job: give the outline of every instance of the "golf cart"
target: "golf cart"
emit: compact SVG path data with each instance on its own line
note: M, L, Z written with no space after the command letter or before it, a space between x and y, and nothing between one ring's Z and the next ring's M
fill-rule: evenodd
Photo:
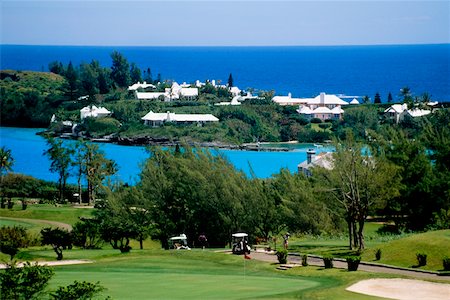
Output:
M170 249L183 250L191 250L189 246L188 248L187 242L187 238L185 234L179 234L181 235L169 238L169 247Z
M236 233L232 234L232 253L235 254L249 254L251 249L249 245L248 244L248 234L244 233Z

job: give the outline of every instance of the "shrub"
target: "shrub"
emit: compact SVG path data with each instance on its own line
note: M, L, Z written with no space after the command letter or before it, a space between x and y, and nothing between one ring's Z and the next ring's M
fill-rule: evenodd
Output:
M427 263L427 255L426 253L418 252L417 254L416 252L416 256L418 263L419 268L421 266L425 266Z
M331 124L329 123L321 123L317 126L320 126L318 127L325 130L331 127Z
M444 271L450 271L450 257L445 256L443 259L443 265Z
M314 123L318 124L322 123L322 120L318 118L313 118L309 121L312 123Z
M329 268L333 268L333 257L328 255L329 256L323 256L324 266L326 269Z
M55 292L49 295L54 299L62 300L83 299L91 299L95 296L106 289L98 283L100 282L95 283L85 282L87 281L79 282L75 280L74 283L69 285L65 287L59 287Z
M306 254L302 256L302 266L308 266L307 259L307 255Z
M375 253L375 257L377 261L381 259L382 251L381 249L377 249Z
M28 241L29 237L25 228L20 226L6 227L0 227L0 252L5 254L10 255L11 261L15 255L19 252L19 248L24 248L28 246Z
M286 264L287 262L287 258L288 254L287 250L284 249L282 250L277 251L276 256L277 254L278 262L281 264Z
M356 271L358 268L361 258L360 256L348 256L346 259L348 267L348 271Z

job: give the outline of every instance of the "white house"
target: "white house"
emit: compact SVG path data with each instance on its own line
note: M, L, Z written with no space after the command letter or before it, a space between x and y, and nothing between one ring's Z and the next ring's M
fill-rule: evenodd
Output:
M322 167L326 169L331 170L333 167L333 156L332 158L333 153L331 152L325 152L319 153L316 157L316 153L314 149L309 149L307 152L307 160L303 162L298 165L298 172L301 173L305 174L307 176L311 176L312 174L311 169L314 167Z
M234 86L232 87L230 87L229 90L233 97L238 96L240 95L241 91L238 87Z
M396 104L392 105L384 111L385 115L389 118L393 119L397 123L398 123L403 120L406 115L408 115L414 118L416 117L420 117L425 116L429 114L431 114L431 110L421 109L418 108L408 109L407 104L403 103L405 104ZM435 105L434 103L431 104Z
M166 122L183 123L185 124L196 123L199 125L209 122L217 122L220 120L212 114L177 114L168 112L164 113L155 113L151 111L141 118L144 122L145 125L154 126L152 127L160 126Z
M292 98L291 92L290 94L289 92L287 96L274 96L272 99L272 101L280 105L295 105L306 104L307 100L308 99L296 98Z
M157 87L152 84L149 84L144 81L143 83L138 82L128 87L128 91L135 91L139 89L145 89L150 88L154 89Z
M166 93L162 92L139 92L135 91L135 95L136 99L141 100L155 100L159 99L160 96L164 96L162 97L166 98Z
M303 98L298 110L296 111L304 116L308 119L314 118L318 118L322 120L333 119L341 119L344 111L341 107L349 103L341 99L335 95L329 95L322 92L322 93L314 98Z
M90 106L87 106L81 109L80 112L80 116L81 120L82 120L88 117L98 118L99 117L105 117L111 115L112 112L103 107L97 107L94 105Z

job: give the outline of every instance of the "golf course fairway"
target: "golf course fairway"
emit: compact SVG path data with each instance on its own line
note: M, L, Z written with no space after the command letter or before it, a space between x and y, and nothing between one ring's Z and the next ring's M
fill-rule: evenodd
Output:
M79 281L98 282L107 289L103 294L110 296L114 299L234 299L267 297L272 298L284 297L291 293L320 286L321 282L313 279L288 276L280 271L275 271L275 267L253 260L249 261L242 258L230 255L211 253L183 253L167 252L154 255L132 255L112 258L101 259L91 264L54 267L55 274L50 283L50 289L70 284L75 280Z

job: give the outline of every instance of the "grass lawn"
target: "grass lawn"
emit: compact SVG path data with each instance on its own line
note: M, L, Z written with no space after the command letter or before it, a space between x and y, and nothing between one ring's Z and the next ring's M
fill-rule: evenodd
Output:
M191 251L133 250L128 254L121 254L116 250L105 250L93 250L86 253L82 258L95 258L96 263L92 264L54 267L55 275L50 284L50 288L71 284L74 280L99 281L107 290L104 294L116 299L246 299L265 298L272 299L350 299L377 299L344 291L346 286L363 278L372 278L378 275L359 272L353 273L340 270L325 270L315 267L304 267L287 271L275 271L275 265L254 260L244 260L242 256L238 256L208 251Z
M368 248L363 254L362 259L368 261L375 261L375 251L380 248L382 252L381 260L376 262L387 264L390 264L398 266L411 268L417 265L416 252L422 252L427 254L427 265L419 268L421 269L438 271L443 269L442 260L444 256L450 257L450 230L440 230L436 231L431 231L423 233L410 235L400 239L394 240L379 244L375 247Z
M87 217L90 216L93 210L86 208L76 208L69 205L65 205L58 207L48 204L38 204L28 205L27 210L22 210L21 205L16 205L11 209L0 209L0 217L26 218L29 219L40 219L65 223L72 225L76 223L79 219L79 217L83 216Z

